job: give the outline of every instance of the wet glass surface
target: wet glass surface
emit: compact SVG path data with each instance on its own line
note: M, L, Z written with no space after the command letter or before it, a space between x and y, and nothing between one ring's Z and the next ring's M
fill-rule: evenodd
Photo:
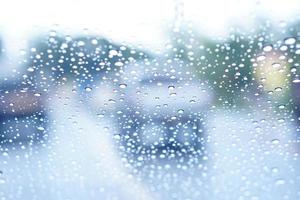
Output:
M293 0L289 2L264 0L243 2L234 0L222 1L133 1L54 1L45 5L32 0L21 3L13 1L2 4L0 25L0 199L50 199L158 199L259 200L295 200L300 199L300 164L299 153L300 89L299 64L300 60L299 17L300 3Z

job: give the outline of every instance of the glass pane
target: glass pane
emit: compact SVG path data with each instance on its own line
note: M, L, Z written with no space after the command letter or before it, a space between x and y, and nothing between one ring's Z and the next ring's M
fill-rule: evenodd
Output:
M297 0L283 1L260 0L250 1L226 0L194 1L190 0L144 1L132 0L122 1L70 0L41 2L33 0L21 1L2 2L0 19L0 200L43 199L49 200L66 199L157 199L262 200L300 200L300 163L299 158L300 146L300 75L299 71L300 53L300 20L298 16L300 4Z

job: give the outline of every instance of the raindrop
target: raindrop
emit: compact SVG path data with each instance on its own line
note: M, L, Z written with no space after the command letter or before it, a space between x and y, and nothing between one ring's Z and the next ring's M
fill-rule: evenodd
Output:
M262 55L261 55L257 57L257 61L262 61L266 59L266 56Z
M289 48L285 45L284 45L280 47L280 48L281 51L285 51Z
M285 184L285 180L281 179L277 179L279 180L276 180L275 185L280 186L280 185L284 185Z
M127 84L126 84L122 83L124 84L119 84L119 86L120 88L125 89L127 86Z
M98 43L99 42L95 39L92 39L91 43L94 45L97 45Z
M194 100L190 100L190 103L196 103L196 101Z
M273 49L272 45L265 45L267 46L263 47L263 51L268 52L269 52Z
M113 99L109 99L108 101L112 103L116 103L117 102Z
M272 66L274 68L280 68L281 64L279 63L273 63Z
M291 45L295 44L296 40L295 38L291 37L287 38L284 40L284 42L286 45Z
M97 114L98 117L103 118L104 116L104 114Z
M285 107L285 105L279 105L278 108L280 109L284 109Z
M282 91L282 88L281 87L277 87L274 89L277 93L278 92Z
M110 56L114 56L118 55L118 52L115 50L110 50L109 53Z
M83 41L79 41L78 44L78 46L84 46L85 44L85 42Z
M84 53L83 52L79 52L78 55L80 57L84 57Z
M276 145L279 144L280 140L276 139L273 139L271 142L271 143Z
M183 109L179 109L178 112L178 114L183 114L184 112L184 110Z
M119 134L115 134L117 135L114 135L114 139L119 140L121 139L121 136Z
M10 155L6 152L3 152L2 154L3 156L7 156Z
M272 173L278 173L279 171L280 170L276 167L273 167L272 169Z
M1 178L0 180L0 184L5 184L6 183L5 179Z
M92 88L90 87L85 87L85 91L90 92L92 91Z
M175 89L175 86L168 86L168 89L171 90Z
M45 130L44 127L37 127L38 130L43 131Z
M34 70L34 68L30 67L28 68L27 69L28 72L33 72Z
M277 120L279 121L277 122L283 123L285 120L283 118L281 118Z
M116 66L120 67L124 65L122 62L119 61L115 63L115 67Z

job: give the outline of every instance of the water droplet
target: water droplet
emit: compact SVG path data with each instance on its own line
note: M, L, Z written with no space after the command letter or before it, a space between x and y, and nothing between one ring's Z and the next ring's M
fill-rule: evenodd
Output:
M295 83L300 83L300 80L298 79L296 79L291 82Z
M280 48L281 51L285 51L289 48L285 45L284 45L280 47Z
M114 135L114 139L119 140L121 139L121 136L119 134L115 134L117 135Z
M124 65L122 62L119 61L115 63L115 67L116 66L120 67Z
M285 105L279 105L278 108L280 109L284 109L285 107Z
M280 118L279 117L278 122L282 123L286 120L284 118Z
M90 87L85 87L85 91L90 92L92 91L92 88Z
M0 184L5 184L6 183L5 179L1 178L0 179Z
M168 89L171 90L175 89L175 86L168 86Z
M83 52L79 52L78 55L80 57L84 57L84 53Z
M4 156L8 156L9 155L8 152L3 152L2 155Z
M272 45L265 45L267 46L263 47L263 51L268 52L269 52L273 49Z
M196 103L196 100L190 100L190 103Z
M110 50L109 53L110 56L114 56L118 55L118 52L115 50Z
M43 131L45 130L44 127L37 127L38 130Z
M98 117L103 118L104 116L104 114L97 114Z
M295 38L291 37L287 38L284 40L284 42L286 45L291 45L295 44L296 40Z
M279 171L280 170L276 167L273 167L272 169L272 173L278 173Z
M255 130L258 132L259 132L263 129L259 126L258 126L254 128L256 129Z
M277 93L278 92L282 91L282 88L281 87L277 87L274 89Z
M183 109L179 109L178 112L178 114L183 114L184 112L184 110Z
M113 99L112 99L107 100L111 103L115 103L117 102Z
M30 67L28 68L27 69L28 72L33 72L34 70L34 68Z
M262 61L266 59L266 56L262 55L261 55L257 57L257 61Z
M276 179L275 185L280 186L280 185L284 185L285 184L285 180L283 179L278 179L277 181Z
M92 39L91 43L94 45L97 45L98 43L99 42L95 39Z
M273 63L272 66L274 68L280 68L281 64L279 63Z
M84 46L85 44L85 42L83 41L78 41L77 45L78 43L78 46Z
M126 84L122 83L124 84L119 84L119 86L120 88L125 89L127 86L127 84Z
M276 145L279 144L280 140L276 139L273 139L271 142L271 143Z

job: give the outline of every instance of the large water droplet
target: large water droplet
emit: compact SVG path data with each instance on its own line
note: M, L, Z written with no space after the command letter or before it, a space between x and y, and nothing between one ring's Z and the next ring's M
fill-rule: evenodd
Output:
M295 38L291 37L287 38L284 40L284 42L286 45L291 45L295 44L296 40Z
M120 88L125 89L127 86L127 84L126 84L122 83L124 84L119 84L119 86Z
M263 47L263 51L268 52L269 52L273 49L272 45L265 45L267 46Z

